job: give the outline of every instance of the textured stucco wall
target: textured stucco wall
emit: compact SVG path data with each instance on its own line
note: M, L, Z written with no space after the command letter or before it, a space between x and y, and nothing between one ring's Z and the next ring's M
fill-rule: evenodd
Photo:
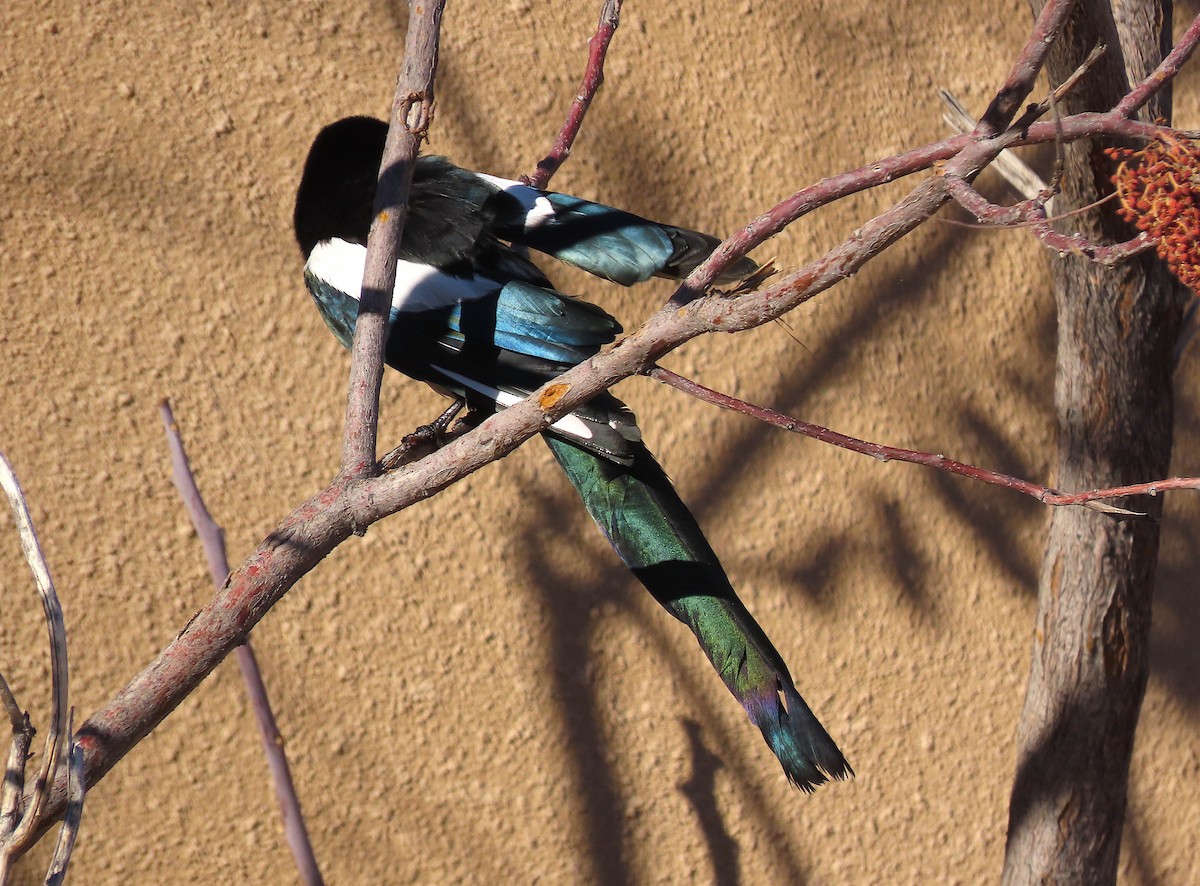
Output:
M755 613L859 775L808 797L795 793L683 629L659 610L617 563L538 443L344 545L287 596L254 635L329 882L732 882L981 882L999 871L1046 511L1012 494L791 439L642 380L620 386ZM307 145L321 124L350 113L386 113L403 42L402 3L45 4L18 0L3 11L0 251L6 301L0 332L0 445L20 471L64 600L71 641L73 702L81 716L105 702L211 595L199 547L171 486L156 403L172 398L203 488L236 562L291 508L336 471L347 361L308 302L290 229L291 198ZM723 234L803 183L944 135L935 89L945 86L978 111L1024 38L1028 4L761 0L683 4L633 0L612 49L608 80L557 188ZM852 433L1044 478L1051 460L1053 317L1045 254L1020 232L982 232L935 221L782 325L688 344L665 365L737 394ZM235 666L226 664L91 793L73 871L75 883L292 882L270 786ZM572 98L598 3L463 2L448 8L432 148L467 165L511 175L532 168ZM1194 501L1169 501L1150 687L1138 736L1123 873L1129 883L1185 882L1198 865L1200 680ZM39 723L46 722L41 620L6 515L0 519L0 665ZM902 183L815 214L759 252L791 268L833 244L908 187ZM627 291L552 268L562 288L594 299L632 325L670 293L665 283ZM435 394L390 374L384 389L383 441L392 441L442 408ZM1196 359L1182 368L1178 470L1200 471ZM1181 125L1199 124L1189 75L1177 99ZM43 848L17 879L37 883Z

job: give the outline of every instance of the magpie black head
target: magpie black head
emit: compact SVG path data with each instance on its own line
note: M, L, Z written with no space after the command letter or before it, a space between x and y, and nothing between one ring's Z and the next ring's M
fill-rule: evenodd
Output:
M369 117L348 117L327 126L317 135L310 149L297 194L293 220L296 238L306 259L318 242L335 237L365 246L372 218L375 190L388 127L385 122Z
M295 236L306 258L320 241L336 238L365 246L373 215L375 191L387 133L387 123L368 117L349 117L324 127L315 139L308 156L297 195L294 217ZM427 263L463 276L498 246L495 238L488 232L494 213L491 203L499 192L493 185L438 156L418 157L412 179L407 218L398 255L405 259ZM534 274L531 264L524 273Z

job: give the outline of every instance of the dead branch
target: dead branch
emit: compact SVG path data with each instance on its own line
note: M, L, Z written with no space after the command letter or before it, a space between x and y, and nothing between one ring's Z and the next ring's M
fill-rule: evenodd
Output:
M66 632L61 605L37 537L24 495L10 462L0 453L0 482L12 511L23 553L32 573L41 600L47 626L51 657L51 717L41 765L30 794L25 797L26 767L34 732L27 713L21 711L6 681L0 676L0 690L13 732L13 736L0 803L0 886L7 883L12 864L39 836L39 827L50 819L47 809L47 797L57 778L67 781L68 793L74 797L76 810L74 825L60 833L60 851L56 853L50 869L65 871L82 811L84 782L78 777L72 794L69 770L60 776L63 755L74 756L79 748L72 738L71 719L68 708L68 666Z
M46 886L60 886L65 880L67 869L80 826L86 790L83 751L78 742L72 742L67 760L67 776L68 784L66 809L49 866L45 882Z

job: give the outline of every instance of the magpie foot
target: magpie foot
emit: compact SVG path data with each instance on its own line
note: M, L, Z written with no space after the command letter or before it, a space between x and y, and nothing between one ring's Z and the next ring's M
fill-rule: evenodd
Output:
M401 444L385 455L380 462L380 467L383 472L389 472L424 457L440 448L452 439L454 435L450 433L450 426L465 405L465 401L459 397L433 422L418 427L411 433L402 438ZM467 421L468 417L464 417L460 423Z

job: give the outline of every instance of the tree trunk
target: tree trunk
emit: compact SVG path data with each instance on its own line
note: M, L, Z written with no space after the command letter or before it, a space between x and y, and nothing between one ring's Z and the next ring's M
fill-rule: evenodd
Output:
M1039 606L1029 685L1018 729L1017 769L1012 792L1003 879L1005 883L1115 883L1133 738L1147 679L1151 602L1159 543L1160 498L1141 498L1126 504L1156 519L1120 520L1079 507L1054 511L1039 585ZM1051 258L1059 324L1055 396L1059 428L1057 486L1074 491L1166 477L1169 468L1173 413L1171 376L1185 292L1152 253L1108 270L1075 256ZM1098 41L1107 44L1108 52L1063 103L1065 112L1109 109L1127 92L1129 78L1140 78L1157 64L1171 32L1170 0L1082 0L1051 54L1047 69L1052 82L1063 82ZM1066 212L1110 194L1112 164L1094 141L1065 145L1065 176L1055 212ZM1133 232L1116 217L1111 203L1059 223L1102 243L1128 238ZM1147 117L1170 113L1166 97L1147 110Z

